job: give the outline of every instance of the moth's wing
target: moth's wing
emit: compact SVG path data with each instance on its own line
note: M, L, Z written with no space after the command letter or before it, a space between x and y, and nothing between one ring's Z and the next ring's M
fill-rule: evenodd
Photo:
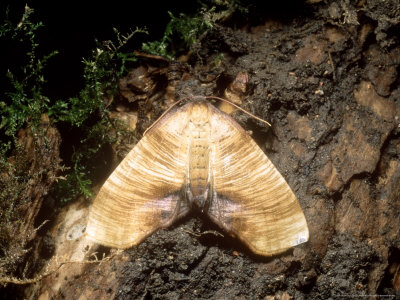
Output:
M167 226L186 213L188 209L183 201L180 201L180 194L184 183L188 154L188 148L187 139L182 138L188 121L187 108L182 108L163 117L139 142L129 153L105 182L94 201L89 214L89 219L86 231L89 239L106 246L118 248L127 248L138 243L156 230Z
M209 212L210 217L218 224L226 230L234 234L244 242L254 252L263 255L273 255L284 251L293 246L306 242L309 236L307 224L304 215L296 197L285 180L269 159L247 133L230 117L215 109L211 119L212 127L212 164L214 196Z

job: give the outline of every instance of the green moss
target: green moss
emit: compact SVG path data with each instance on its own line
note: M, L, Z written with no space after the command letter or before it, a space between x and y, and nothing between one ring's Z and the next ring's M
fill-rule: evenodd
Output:
M242 15L248 14L248 9L242 4L240 0L204 0L197 2L199 8L195 14L191 15L180 13L177 17L169 11L170 20L166 27L163 37L159 40L148 42L142 44L142 50L148 53L165 57L172 60L181 54L191 50L193 46L204 33L208 30L212 30L216 23L226 21L235 13Z
M11 22L8 18L8 10L6 13L6 20L0 27L0 37L5 41L11 41L15 42L25 49L25 57L20 58L27 63L18 70L21 75L19 77L9 70L6 75L10 81L12 87L11 91L4 94L0 100L0 109L1 119L0 128L6 136L15 137L18 130L29 123L34 125L34 127L39 127L41 114L48 110L49 100L42 92L42 87L45 82L43 74L43 69L51 57L57 54L57 50L41 58L37 58L36 53L39 45L36 40L36 31L44 25L40 22L34 23L30 20L33 10L26 5L25 10L20 22L16 25Z
M210 17L214 9L210 9L209 11L191 16L182 13L176 18L170 11L168 13L171 19L167 25L162 39L158 41L154 41L142 44L142 50L149 53L163 56L172 60L178 54L188 51L203 32L214 27Z

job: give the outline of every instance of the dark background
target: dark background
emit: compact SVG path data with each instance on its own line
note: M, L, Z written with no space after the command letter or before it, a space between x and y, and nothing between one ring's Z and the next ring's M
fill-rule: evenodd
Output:
M148 1L130 1L92 2L82 1L74 3L70 1L13 1L9 3L0 3L1 20L5 19L6 9L9 8L9 17L14 23L18 23L24 11L25 3L35 10L32 21L43 22L44 26L38 30L37 42L39 43L39 58L50 53L56 49L59 53L48 62L44 74L47 81L44 92L51 99L67 98L76 95L83 86L82 74L83 70L82 58L89 56L91 50L96 47L95 39L100 41L107 40L115 40L114 27L124 34L137 27L147 29L150 35L138 34L130 41L129 49L140 49L142 42L160 39L169 20L168 10L176 15L182 12L191 14L197 10L197 3L193 1L162 1L158 2ZM24 52L12 43L3 39L1 43L1 82L2 90L8 86L4 76L7 69L14 70L21 66L20 60L24 58Z

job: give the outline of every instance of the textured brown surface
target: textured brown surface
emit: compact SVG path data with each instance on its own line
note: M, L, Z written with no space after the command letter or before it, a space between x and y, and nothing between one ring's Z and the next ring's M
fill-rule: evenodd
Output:
M90 239L103 245L120 248L126 248L137 244L156 230L168 226L178 218L184 215L193 207L208 214L215 222L228 232L237 236L256 253L263 255L270 255L278 253L308 240L308 229L304 215L296 198L287 183L268 158L245 131L231 118L205 101L193 101L163 117L143 138L121 163L104 184L92 206L86 233Z

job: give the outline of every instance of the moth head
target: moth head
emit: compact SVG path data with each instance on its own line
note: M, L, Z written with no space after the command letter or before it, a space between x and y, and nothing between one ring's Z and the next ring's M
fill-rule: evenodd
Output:
M199 126L203 126L209 122L209 107L205 101L199 101L194 103L191 107L191 113L190 122L194 124L196 127Z

